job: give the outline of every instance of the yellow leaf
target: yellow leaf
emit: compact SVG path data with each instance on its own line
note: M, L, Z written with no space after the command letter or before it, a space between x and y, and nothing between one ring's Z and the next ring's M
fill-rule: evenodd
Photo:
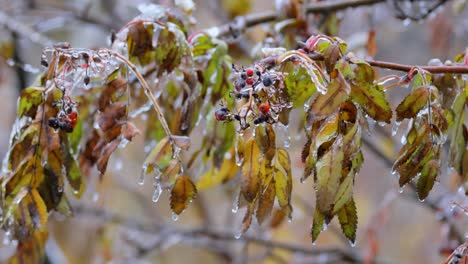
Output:
M182 175L177 178L175 183L171 191L170 204L172 211L177 215L183 212L191 201L196 197L197 191L195 186L191 180L187 175Z
M242 167L242 173L241 192L244 197L248 202L252 202L257 196L260 190L261 184L261 179L259 174L261 173L260 160L261 157L259 148L255 141L255 138L251 138L245 143L244 154L244 163Z
M33 189L31 190L32 200L35 204L36 210L40 220L41 226L43 228L46 226L48 218L48 214L46 205L45 205L44 201L36 189Z
M271 213L274 203L275 195L276 195L274 178L272 178L270 182L261 195L260 195L257 207L256 213L256 217L259 224L262 224L266 217L268 217Z

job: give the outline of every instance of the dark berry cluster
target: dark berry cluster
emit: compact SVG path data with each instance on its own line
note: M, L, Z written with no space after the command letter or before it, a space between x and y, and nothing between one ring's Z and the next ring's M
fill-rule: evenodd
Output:
M241 129L246 129L250 126L249 121L252 121L256 125L266 122L273 123L276 121L276 113L271 105L272 94L274 94L276 84L278 79L277 74L270 71L259 65L255 65L246 69L242 68L240 71L234 64L232 68L233 68L235 75L234 86L235 90L229 93L233 95L237 102L238 108L236 112L232 113L226 106L222 105L215 113L216 120L228 122L236 120L240 122Z
M68 96L64 96L60 101L54 103L54 106L59 106L60 108L56 117L52 117L48 119L48 125L56 130L59 129L67 133L71 133L76 125L78 116L76 109L76 103L71 100Z

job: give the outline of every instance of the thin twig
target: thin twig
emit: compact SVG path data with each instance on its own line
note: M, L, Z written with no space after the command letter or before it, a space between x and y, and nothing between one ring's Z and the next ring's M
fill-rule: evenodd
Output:
M292 244L288 242L275 241L251 235L245 234L238 239L235 238L235 233L231 231L217 230L205 227L188 229L175 229L161 223L148 223L125 217L116 213L111 212L102 208L92 208L81 205L73 205L73 211L76 216L93 216L105 222L110 222L141 231L154 233L158 233L164 230L170 230L169 234L180 236L189 239L195 239L199 237L209 238L215 241L240 242L247 242L266 247L306 255L313 256L317 255L328 254L353 263L362 263L362 257L338 248L308 248Z
M32 42L40 45L44 47L49 47L54 45L54 41L36 31L29 27L19 22L2 11L0 11L0 24L5 26L9 31L17 33L20 36L28 39Z
M257 25L274 21L278 19L279 15L277 11L266 11L264 12L251 14L244 16L238 17L232 22L219 26L218 36L225 36L231 33L233 28L236 30L241 31L247 28L252 27ZM372 5L383 2L386 0L345 0L341 1L331 1L315 2L311 3L305 7L306 14L321 13L325 13L342 10L344 9L361 6Z
M404 72L408 72L412 70L416 67L434 74L443 73L464 74L468 74L468 65L456 65L434 66L428 66L408 65L390 62L374 60L364 60L370 65L374 67L392 70ZM313 60L320 61L324 61L324 55L316 53L312 53L308 56Z
M118 58L128 65L135 75L141 84L145 91L145 92L152 102L154 109L155 109L162 127L171 142L173 141L172 134L170 130L161 108L153 95L151 90L145 79L138 70L136 66L132 63L124 56L118 53L108 49L101 49L101 51L106 52Z

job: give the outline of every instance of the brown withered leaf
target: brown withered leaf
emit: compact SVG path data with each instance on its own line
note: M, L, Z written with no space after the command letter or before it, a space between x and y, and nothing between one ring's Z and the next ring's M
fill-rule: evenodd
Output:
M182 213L187 207L190 202L196 197L197 191L195 185L187 175L182 175L177 178L175 183L171 191L170 201L170 205L173 212L178 215Z
M406 118L412 118L416 116L419 112L421 110L426 106L427 106L430 94L430 88L424 87L419 87L411 92L408 96L406 96L402 102L397 106L396 111L397 116L396 121L400 121Z
M275 194L276 196L275 189L275 182L273 177L270 182L266 188L264 189L259 198L257 207L256 212L256 217L259 224L261 225L264 221L271 213L274 204Z
M334 42L327 48L323 54L324 58L324 62L326 67L327 72L330 73L333 71L337 62L340 58L341 57L341 53L340 48L338 43Z
M253 216L255 204L255 201L248 203L246 214L245 214L242 222L242 226L241 233L239 234L244 234L249 228L251 224Z
M117 78L107 82L103 87L102 91L99 96L98 101L98 107L99 111L104 112L107 107L112 104L116 102L122 97L125 92L127 88L127 81L122 78Z
M286 215L283 210L276 208L274 208L273 211L270 223L270 227L273 229L274 229L280 226L284 221L286 217Z
M242 172L241 191L243 196L247 201L251 203L258 196L262 182L261 175L260 160L262 157L260 153L260 150L256 142L255 138L251 138L245 143L244 154L244 162L242 166Z
M116 150L120 143L120 140L113 140L113 141L107 144L103 147L99 156L98 155L97 164L97 168L99 172L100 172L102 176L106 171L109 159L112 153Z
M318 94L314 101L309 109L308 116L308 120L317 120L325 117L329 115L335 111L339 107L342 102L346 101L349 95L351 88L347 81L344 79L342 74L338 71L337 77L330 82L327 88L327 94Z

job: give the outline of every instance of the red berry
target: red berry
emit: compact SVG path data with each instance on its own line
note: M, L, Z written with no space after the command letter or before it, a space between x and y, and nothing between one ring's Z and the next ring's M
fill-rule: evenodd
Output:
M247 77L248 76L250 77L253 76L254 72L253 69L250 69L250 68L246 70Z
M225 107L223 107L215 111L215 117L217 121L224 121L226 120L229 113L229 110Z
M245 81L247 85L253 85L254 81L252 78L249 78Z
M71 119L77 119L77 112L72 112L67 116Z
M265 115L270 111L270 105L266 103L261 103L259 107L260 112Z

